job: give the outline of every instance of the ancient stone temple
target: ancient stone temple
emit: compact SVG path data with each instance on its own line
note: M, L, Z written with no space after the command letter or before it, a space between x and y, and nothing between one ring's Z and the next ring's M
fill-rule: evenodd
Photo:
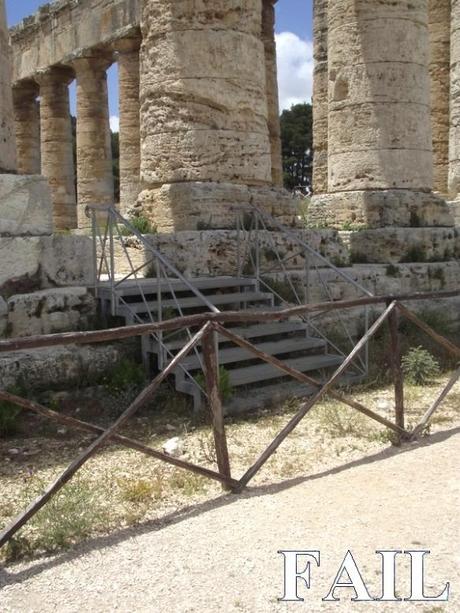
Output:
M314 138L313 199L300 211L299 200L283 188L275 34L275 0L56 0L7 31L3 0L0 2L0 335L20 336L87 328L96 320L96 307L123 309L123 296L116 293L114 280L151 282L171 270L187 282L216 292L215 301L229 301L219 284L243 283L274 306L275 294L259 291L265 282L260 263L271 273L278 260L288 263L280 275L297 302L318 300L323 290L329 300L347 300L362 291L378 294L459 289L460 277L460 0L314 0ZM41 361L28 355L5 362L10 383L21 373L39 372L36 378L79 376L83 364L110 366L118 347L98 352L70 352L64 360ZM118 64L120 202L115 201L107 70ZM443 315L459 323L458 297L442 304ZM76 119L70 115L69 84L76 83ZM110 278L110 300L99 299L96 289ZM143 236L135 236L129 220L143 221ZM93 227L87 210L100 206L105 213L93 215ZM98 219L106 223L108 207L111 222L97 234ZM159 252L167 263L151 267ZM261 208L264 227L259 227Z
M89 204L114 203L106 70L115 62L119 62L120 123L120 210L126 212L136 206L159 230L174 231L202 226L222 228L235 223L228 209L232 204L257 202L280 214L290 208L290 198L281 189L282 171L276 62L274 0L221 0L199 4L162 0L143 2L135 0L65 2L61 0L42 7L39 13L12 30L16 131L21 171L36 168L41 154L41 170L50 181L56 228L70 228L87 226L85 207ZM68 83L75 78L77 85L77 153L75 170L71 150ZM91 28L84 16L91 13ZM40 99L40 114L37 113L37 95ZM76 170L76 194L72 182Z

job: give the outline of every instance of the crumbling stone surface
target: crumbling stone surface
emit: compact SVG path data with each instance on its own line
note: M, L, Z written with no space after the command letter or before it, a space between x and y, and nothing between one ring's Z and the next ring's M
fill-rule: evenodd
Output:
M229 183L201 182L179 182L143 191L131 213L140 215L148 219L159 232L178 232L184 230L236 228L236 209L240 206L246 206L251 203L261 208L275 217L282 223L293 225L298 213L298 201L286 190L267 187L251 187Z
M14 295L8 299L8 336L17 337L55 333L81 329L91 329L95 313L95 300L86 288L75 287L73 288L61 288L39 291L28 294Z
M5 4L4 0L0 0L0 173L9 172L16 172L17 168L16 149L13 113L13 101L11 85L12 74L11 51L9 44L9 34L6 21Z
M111 369L126 353L124 345L111 345L77 346L60 347L14 352L0 355L0 378L2 385L6 389L26 384L28 390L67 389L71 386L81 385L82 381L93 381Z
M24 236L29 235L34 236L49 235L53 232L52 211L49 188L45 177L33 175L22 176L9 174L0 176L0 236Z
M356 232L341 232L340 235L349 249L352 262L361 263L436 262L443 262L460 258L460 232L455 228L406 228L388 227L376 230L364 230Z
M52 287L75 286L88 286L94 283L92 244L92 240L89 236L81 235L56 234L42 239L42 251L40 261L41 282L43 288Z
M313 197L308 212L309 222L313 225L332 227L339 229L344 229L348 226L370 228L383 228L387 226L416 227L425 226L454 226L454 221L451 210L445 201L431 192L420 192L405 190L362 190L330 194L322 194Z
M7 329L8 317L8 307L6 302L0 295L0 337L4 335Z

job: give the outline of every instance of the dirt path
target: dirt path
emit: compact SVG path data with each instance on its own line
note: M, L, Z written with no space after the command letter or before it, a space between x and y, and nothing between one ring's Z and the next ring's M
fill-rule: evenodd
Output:
M69 553L0 570L0 613L110 611L178 613L194 612L349 611L403 611L416 609L427 611L460 611L460 540L459 515L460 483L459 479L460 433L460 428L437 434L421 445L410 445L401 451L389 450L321 476L253 490L239 497L227 496L202 505L162 526L148 525L89 542ZM379 561L375 549L426 549L432 549L426 567L428 593L440 591L446 580L453 586L449 604L376 603L352 604L348 590L341 590L341 603L321 603L347 550L351 549L372 594L378 596L380 589ZM320 549L322 559L321 568L313 570L311 591L302 593L305 603L277 603L282 593L283 559L277 552L281 549ZM398 590L402 596L408 596L407 563L402 559L398 571L400 579Z

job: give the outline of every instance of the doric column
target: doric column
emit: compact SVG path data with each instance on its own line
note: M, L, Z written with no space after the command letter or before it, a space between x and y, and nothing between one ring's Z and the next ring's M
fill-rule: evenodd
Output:
M429 62L428 0L382 2L378 0L336 0L328 5L328 67L329 89L328 134L328 195L315 198L311 210L317 221L340 226L351 224L370 227L425 225L447 225L447 205L433 196L433 164Z
M86 227L90 224L85 214L85 207L90 204L101 205L114 204L114 187L112 163L111 140L106 70L112 62L111 58L99 55L92 57L85 57L77 59L73 63L76 72L77 84L77 167L78 227Z
M434 190L443 194L447 194L448 190L449 155L449 109L450 87L450 32L451 0L429 0L428 6L429 10L430 58L431 95L434 163Z
M327 192L328 182L328 64L327 46L328 34L328 0L314 0L314 66L313 89L313 149L314 153L313 168L313 193L318 194Z
M460 192L460 0L451 0L451 53L450 98L450 126L449 149L449 195L453 198L457 198Z
M280 119L279 98L277 66L276 44L275 35L275 5L278 0L263 0L262 31L262 38L265 49L266 79L266 84L268 111L268 123L269 129L271 150L272 174L272 183L276 186L283 186L283 170Z
M7 26L5 6L4 0L0 0L0 173L15 173L17 170L17 165L15 132L13 114L13 106L11 80L12 75L11 56L11 50L9 44L9 35Z
M119 81L119 116L120 120L119 135L120 158L119 162L120 174L120 211L124 214L136 203L140 188L140 114L139 91L140 70L139 59L140 39L125 39L116 42L116 49L118 53Z
M218 227L235 219L230 210L235 201L249 193L249 187L272 186L272 160L269 129L264 45L261 39L262 25L262 0L216 0L212 3L180 2L173 0L151 0L143 2L140 99L141 109L141 177L143 190L138 203L160 230L194 229L201 223Z
M17 148L18 168L19 174L41 174L40 135L40 107L38 99L39 93L39 86L33 81L16 84L13 88L14 116Z
M72 131L68 86L74 78L74 72L68 68L52 68L36 76L40 86L40 108L41 164L42 174L47 178L50 186L53 205L53 220L56 229L71 229L77 227L77 218Z

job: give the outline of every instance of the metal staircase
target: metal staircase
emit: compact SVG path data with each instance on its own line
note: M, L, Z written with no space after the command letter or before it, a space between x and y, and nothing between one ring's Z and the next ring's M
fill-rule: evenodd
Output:
M260 350L284 360L292 367L304 372L311 371L321 371L341 364L342 356L328 352L326 340L308 335L308 324L298 319L288 321L232 327L233 332L253 342ZM170 317L202 311L202 301L192 294L188 286L179 280L171 283L174 290L174 298L168 284L161 284L159 300L157 280L144 278L139 284L126 281L117 289L117 297L113 311L111 304L112 291L109 283L102 283L99 288L99 297L107 312L122 318L127 325L139 322L158 321L160 308ZM256 279L231 277L195 278L192 285L200 290L209 302L221 310L258 309L276 308L274 293L258 290ZM219 362L228 372L229 383L233 389L251 386L262 386L284 378L279 370L261 361L243 349L236 347L223 338L219 338ZM143 338L143 355L146 366L153 370L162 369L184 344L184 338L174 334L164 335L160 343L158 338L151 336ZM197 383L197 378L202 369L201 351L199 345L197 351L182 361L182 368L175 371L175 387L179 391L193 396L195 408L199 408L202 400L202 391Z
M187 279L125 219L115 209L107 208L101 222L101 209L92 208L90 212L92 219L95 259L95 289L103 314L119 318L128 325L139 323L154 322L197 313L245 309L280 309L288 303L270 285L260 268L260 261L252 262L250 274L244 275L241 270L245 259L255 257L252 250L250 257L241 253L238 259L239 274L234 275ZM343 361L346 351L341 351L320 331L317 321L298 317L287 321L260 324L236 325L231 331L249 340L259 349L282 360L291 367L303 372L314 372L317 378L324 378L328 369L335 368ZM223 338L218 337L219 365L226 370L229 385L237 394L241 392L254 398L263 388L265 395L288 380L279 370ZM170 333L162 332L143 337L142 348L144 363L148 371L162 370L196 331L191 328ZM175 386L178 391L193 396L195 410L200 408L204 393L201 383L202 362L201 349L199 344L174 372ZM149 256L141 266L134 266L127 244L134 237L141 242ZM122 272L116 270L115 261L119 267L120 253L124 254L125 266ZM115 259L115 247L118 251Z

